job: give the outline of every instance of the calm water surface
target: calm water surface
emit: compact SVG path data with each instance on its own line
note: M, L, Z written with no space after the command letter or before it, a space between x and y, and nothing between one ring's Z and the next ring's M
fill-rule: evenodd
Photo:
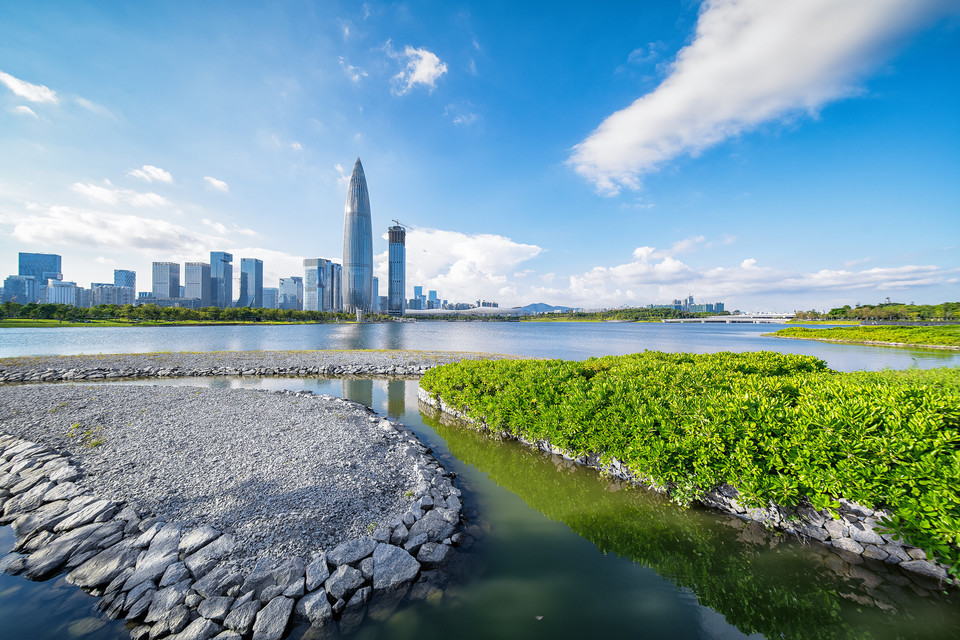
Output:
M939 350L872 347L764 337L760 334L776 331L785 325L737 325L637 323L514 322L415 322L411 323L178 327L67 328L61 329L0 329L0 356L96 353L138 353L168 351L363 349L463 350L566 359L582 359L595 356L624 354L647 350L703 353L721 351L750 351L767 350L814 355L824 359L835 370L952 366L960 365L960 353Z
M923 588L884 566L852 565L818 545L804 545L730 518L695 509L679 509L660 497L601 478L593 471L435 419L418 408L415 381L310 378L218 379L209 378L137 382L204 386L309 390L359 401L408 425L458 477L469 519L486 533L471 551L458 553L454 574L470 578L456 581L440 600L403 605L385 620L364 621L349 637L362 639L643 637L647 638L956 638L960 627L960 597ZM41 330L33 333L66 333L71 346L57 349L52 336L35 336L50 353L222 349L378 348L462 349L572 358L649 349L696 352L765 349L812 353L839 369L878 369L883 367L957 365L959 357L949 354L847 346L760 338L771 326L550 324L474 323L467 325L422 323L402 325L369 325L215 328L217 335L202 336L213 328ZM0 638L127 638L125 624L101 619L92 608L96 600L56 579L40 584L0 573ZM121 337L109 345L78 341L76 335L104 331ZM12 531L0 527L0 553L13 547ZM0 353L10 356L10 337L0 331ZM176 346L152 341L171 332L177 332ZM246 329L258 342L230 342ZM296 628L290 637L299 638L305 630Z

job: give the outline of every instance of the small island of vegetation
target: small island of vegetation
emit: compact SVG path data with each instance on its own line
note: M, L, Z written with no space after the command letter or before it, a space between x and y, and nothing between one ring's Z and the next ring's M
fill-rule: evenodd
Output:
M914 326L896 326L866 326L823 328L789 327L767 335L784 338L792 338L860 344L901 347L905 346L947 349L960 349L960 325Z
M605 464L615 458L636 476L669 489L673 498L684 504L727 482L737 488L742 504L761 508L773 503L790 507L807 499L816 509L838 509L840 496L877 509L889 508L895 516L881 523L896 534L953 567L954 577L960 567L960 430L960 369L837 373L816 357L765 352L697 354L645 353L585 360L466 361L429 370L421 380L422 389L496 432L505 432L528 441L545 440L577 457L596 453Z

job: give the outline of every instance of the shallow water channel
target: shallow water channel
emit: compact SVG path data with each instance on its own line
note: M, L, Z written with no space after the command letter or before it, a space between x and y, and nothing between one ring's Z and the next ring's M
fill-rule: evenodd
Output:
M366 620L350 636L357 639L638 637L647 638L956 638L960 627L960 594L923 587L893 568L836 555L826 548L765 531L762 527L700 509L679 509L661 496L600 477L596 472L508 441L501 441L420 413L416 380L285 378L184 378L107 384L160 384L302 390L340 396L369 405L380 414L397 418L416 432L447 468L456 471L470 525L483 534L476 546L458 553L452 582L441 597L403 605L385 620ZM95 599L57 579L42 584L0 573L0 636L7 638L127 638L125 623L102 619L93 609ZM14 544L11 530L0 527L0 551L7 552ZM297 628L289 636L298 639L307 629Z

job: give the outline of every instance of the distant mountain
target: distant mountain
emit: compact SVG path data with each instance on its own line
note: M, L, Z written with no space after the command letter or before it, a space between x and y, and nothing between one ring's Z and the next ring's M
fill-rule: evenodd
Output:
M575 311L579 309L563 306L555 306L543 303L533 303L519 308L520 313L523 315L531 315L541 313Z

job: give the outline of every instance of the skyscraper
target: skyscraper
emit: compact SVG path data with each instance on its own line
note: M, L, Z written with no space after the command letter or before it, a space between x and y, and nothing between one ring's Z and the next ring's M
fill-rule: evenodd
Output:
M180 298L180 267L179 263L167 262L152 262L152 296L158 298Z
M232 254L224 252L215 251L210 253L210 269L211 283L210 292L212 305L222 308L227 308L231 306L233 301L233 285Z
M184 297L198 299L200 307L207 307L211 305L211 267L208 263L194 262L185 263L185 285Z
M32 276L36 279L38 286L44 286L48 279L62 280L61 261L61 256L56 254L28 253L20 252L18 255L18 275L23 276Z
M388 228L388 307L387 311L391 315L400 316L404 315L406 309L405 288L405 231L404 227L397 225Z
M136 286L136 272L131 270L114 269L114 286L123 287L128 287L135 290Z
M348 313L360 312L369 312L372 307L372 281L373 273L372 228L369 198L363 167L358 156L351 176L345 205L342 277L344 282L343 293L343 310Z
M304 286L302 277L293 276L286 278L280 278L279 283L279 308L286 310L302 310L304 307Z
M263 264L260 259L250 258L241 258L240 289L240 294L237 306L242 307L259 308L263 307Z

